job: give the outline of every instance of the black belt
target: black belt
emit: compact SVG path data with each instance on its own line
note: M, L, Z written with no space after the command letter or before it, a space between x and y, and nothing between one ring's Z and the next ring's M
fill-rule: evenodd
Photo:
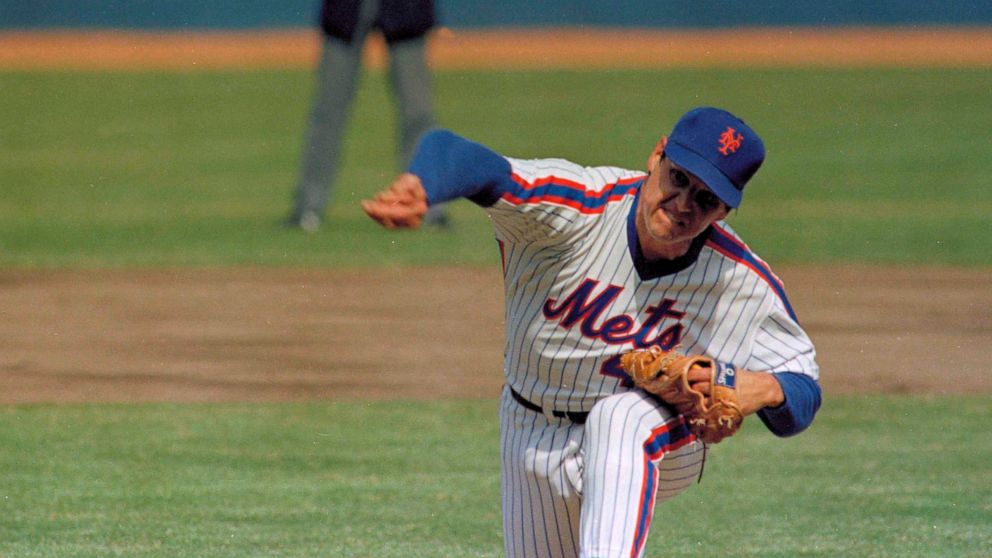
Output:
M565 418L576 424L584 424L589 414L588 412L580 412L560 411L554 410L550 413L552 417L561 418ZM539 413L544 414L544 410L539 406L529 401L510 387L512 397L522 406L529 410Z

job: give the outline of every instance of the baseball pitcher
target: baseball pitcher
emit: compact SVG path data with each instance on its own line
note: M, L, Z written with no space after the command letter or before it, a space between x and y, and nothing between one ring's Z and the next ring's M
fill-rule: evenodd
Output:
M387 228L417 228L430 206L463 197L488 210L504 265L506 313L505 386L500 402L504 548L511 557L641 557L655 506L683 491L700 477L706 446L733 436L747 416L755 415L777 437L798 434L809 426L822 402L814 346L799 324L780 280L722 219L741 203L744 187L765 159L764 143L748 124L724 110L704 106L687 112L649 153L646 172L610 167L586 167L561 159L526 160L506 157L446 130L433 130L422 139L408 171L362 206L370 217Z

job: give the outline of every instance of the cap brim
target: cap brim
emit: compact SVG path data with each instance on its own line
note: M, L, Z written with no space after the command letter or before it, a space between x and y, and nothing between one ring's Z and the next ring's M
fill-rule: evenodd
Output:
M737 189L729 179L716 167L705 158L690 150L674 142L669 142L665 147L665 154L675 164L691 173L704 183L714 194L731 208L739 207L742 197L742 191Z

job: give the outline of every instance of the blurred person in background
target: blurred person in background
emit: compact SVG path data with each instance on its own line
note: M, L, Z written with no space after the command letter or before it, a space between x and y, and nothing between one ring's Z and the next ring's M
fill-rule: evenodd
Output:
M317 71L316 90L307 128L294 204L288 225L310 232L317 232L331 196L331 190L341 156L343 138L350 108L359 80L364 44L372 29L379 29L388 45L390 82L397 102L400 140L398 148L398 167L407 166L418 138L435 124L432 102L431 79L425 56L426 35L435 24L434 0L322 0L320 26L325 39ZM435 206L425 218L425 224L447 226L448 220L443 206Z

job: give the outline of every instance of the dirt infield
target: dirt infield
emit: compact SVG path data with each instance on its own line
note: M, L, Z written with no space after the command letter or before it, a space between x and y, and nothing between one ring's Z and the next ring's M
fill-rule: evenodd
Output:
M438 268L370 271L296 270L70 271L1 271L0 285L0 403L110 401L280 401L309 399L495 397L501 385L503 326L501 278L497 269ZM992 391L987 365L992 359L992 291L987 271L853 267L802 267L778 269L802 322L818 346L826 393L971 393Z
M436 69L485 68L651 68L681 66L728 67L832 66L837 67L892 66L907 67L945 66L992 67L992 28L750 28L727 30L566 29L496 30L492 31L442 29L430 36L429 59ZM201 70L222 68L311 67L319 51L319 37L313 29L224 33L87 31L21 32L0 33L0 69L144 69ZM383 42L375 37L366 51L369 64L381 68L385 59Z

